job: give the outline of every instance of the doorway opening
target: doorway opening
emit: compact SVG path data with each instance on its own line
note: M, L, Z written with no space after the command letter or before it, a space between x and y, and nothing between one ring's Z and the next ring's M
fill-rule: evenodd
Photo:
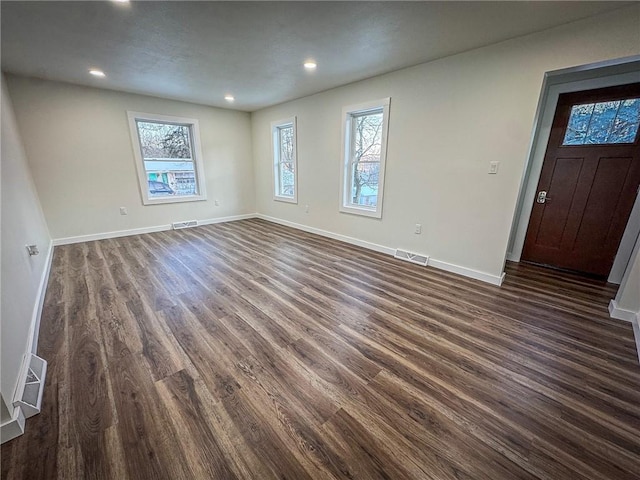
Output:
M563 94L559 95L523 249L521 260L549 267L573 271L605 279L609 276L640 187L640 82L618 86Z
M606 187L602 192L601 200L596 201L597 195L590 195L592 188L584 186L581 192L568 192L563 189L553 188L558 194L550 194L549 183L544 183L567 175L579 179L584 166L584 155L576 155L578 145L563 145L573 106L593 104L592 113L596 103L621 100L613 88L608 99L604 89L640 83L640 57L636 57L546 73L536 116L536 126L529 157L521 185L518 203L515 214L506 258L516 262L523 260L603 276L610 282L620 284L627 266L632 259L632 252L640 234L640 195L630 186L635 180L631 179L628 187L619 189L616 196L626 198L626 203L618 209L616 231L599 235L601 240L608 244L609 260L601 260L597 272L576 263L555 263L547 257L536 257L528 246L527 238L534 242L540 236L529 224L540 224L543 217L556 217L555 221L543 226L542 247L547 247L547 253L564 240L564 247L573 246L577 241L598 253L598 248L591 248L589 244L593 238L583 226L584 209L586 205L588 221L596 211L614 210L613 217L617 207L610 208L611 201L601 201L607 198ZM620 154L612 151L590 162L591 186L596 183L596 189L610 184L611 169L625 170L633 177L637 170L629 171L634 163L627 159L626 164L607 162ZM577 193L583 209L577 214L558 216L558 207L564 202L570 206ZM547 169L543 171L547 149L555 141L555 146L565 149ZM601 101L596 98L579 98L586 90L605 95ZM632 145L638 145L640 134L636 133ZM571 223L572 230L565 233L565 223ZM574 115L572 130L576 130L576 115ZM599 140L594 137L584 140L590 142ZM620 144L627 139L611 140ZM564 262L566 255L561 254L560 259ZM538 208L536 213L536 206L551 207L555 208ZM557 110L562 119L556 117ZM574 262L579 262L580 258L574 258ZM596 119L596 125L603 119ZM575 140L568 139L569 144Z

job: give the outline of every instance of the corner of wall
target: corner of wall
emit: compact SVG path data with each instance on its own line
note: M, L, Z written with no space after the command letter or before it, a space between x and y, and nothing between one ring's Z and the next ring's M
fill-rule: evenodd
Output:
M21 412L13 406L13 400L21 375L25 375L24 360L34 348L52 258L53 246L29 165L4 74L1 75L2 108L2 209L1 221L2 243L2 262L0 272L0 281L2 285L2 384L0 391L12 418L19 423ZM35 245L46 250L46 255L31 255L26 252L25 245Z

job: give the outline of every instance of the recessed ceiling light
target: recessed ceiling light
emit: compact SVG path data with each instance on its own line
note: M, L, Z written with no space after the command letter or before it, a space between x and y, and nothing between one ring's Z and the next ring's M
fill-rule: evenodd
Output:
M316 69L317 65L314 61L308 61L304 63L304 65L305 69L309 70L313 70Z
M236 98L232 95L229 94L225 95L224 99L229 102L233 102L235 99Z
M90 69L89 72L92 75L98 77L104 77L106 76L104 72L102 70L98 69Z
M111 0L114 1L116 3L129 3L129 0Z

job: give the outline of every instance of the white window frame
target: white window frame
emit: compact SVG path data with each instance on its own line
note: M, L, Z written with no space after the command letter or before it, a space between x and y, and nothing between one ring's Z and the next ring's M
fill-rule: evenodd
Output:
M205 177L202 156L202 152L199 131L199 124L197 119L129 111L127 113L129 121L130 131L136 168L142 200L144 205L190 202L191 201L203 201L207 199L205 184ZM194 195L186 195L167 197L157 197L151 198L149 195L147 173L145 167L136 121L145 121L167 123L188 126L190 130L192 143L191 147L194 166L197 189L198 194Z
M382 217L384 185L389 117L390 97L382 99L344 107L342 111L342 153L341 176L340 208L340 212L378 218ZM378 182L378 196L375 208L351 203L350 198L351 194L353 142L353 122L354 118L368 112L372 112L382 109L383 119L381 142L380 164Z
M278 201L298 204L298 173L297 150L297 136L296 115L282 120L271 122L271 128L273 167L273 200ZM290 125L293 129L293 146L292 161L294 168L294 191L293 196L282 195L280 192L280 163L280 139L279 130L284 127L289 127Z

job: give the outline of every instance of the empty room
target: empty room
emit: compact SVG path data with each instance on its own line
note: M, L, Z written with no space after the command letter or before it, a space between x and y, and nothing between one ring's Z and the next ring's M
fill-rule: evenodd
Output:
M1 318L1 479L201 480L218 479L638 480L640 471L640 4L636 2L404 2L136 1L1 1Z

